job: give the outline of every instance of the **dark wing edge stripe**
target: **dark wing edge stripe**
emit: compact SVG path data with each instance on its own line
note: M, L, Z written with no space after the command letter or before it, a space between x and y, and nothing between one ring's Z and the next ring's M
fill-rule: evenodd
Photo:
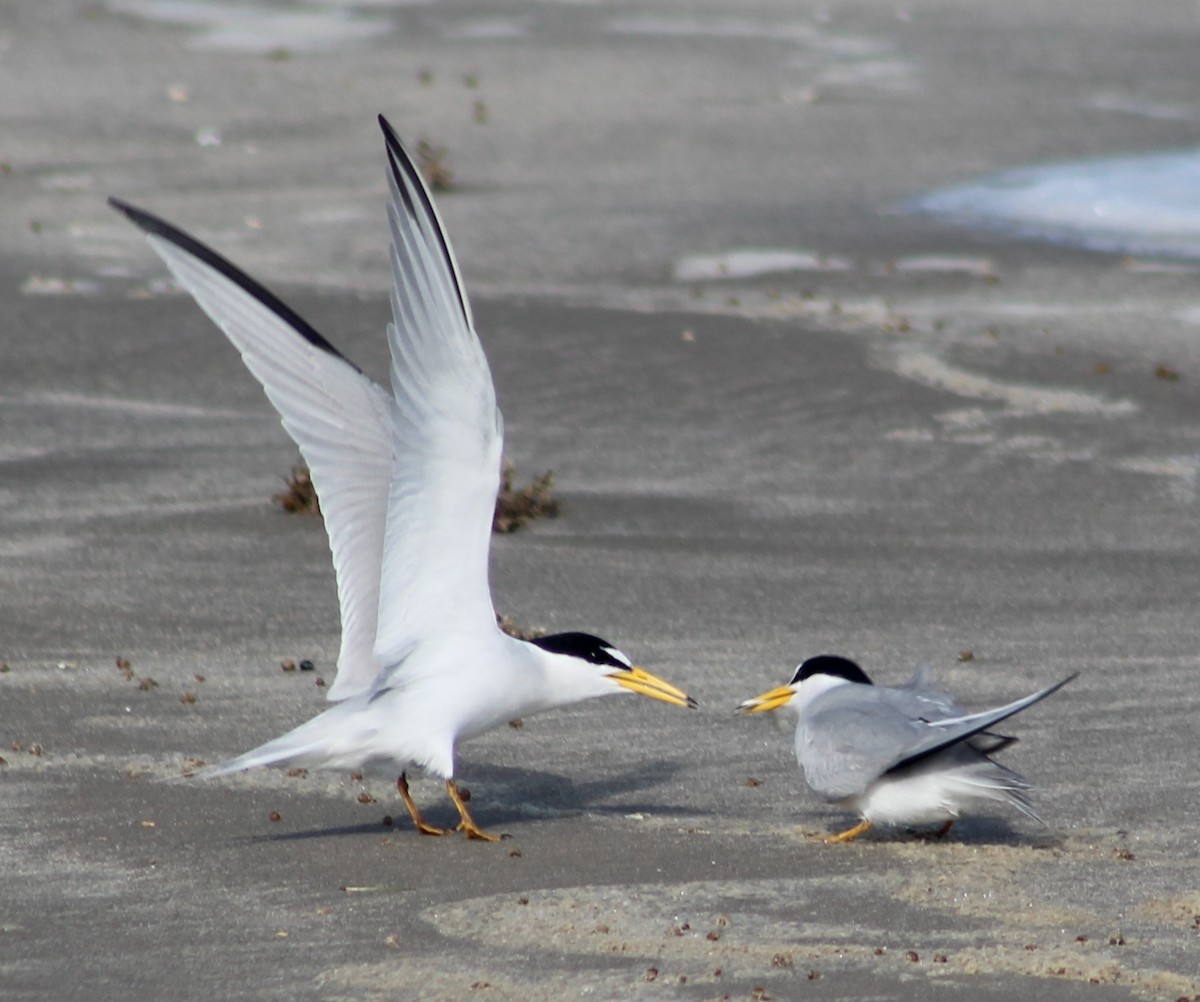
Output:
M337 358L358 372L363 371L347 358L321 334L283 301L216 252L192 236L152 214L115 197L108 197L108 204L122 213L147 234L166 240L211 267L279 317L309 343Z
M1006 713L979 722L978 726L952 735L945 740L903 759L887 769L884 774L889 773L914 765L951 746L978 734L986 732L997 724L1032 706L1053 694L1078 676L1077 672L1039 693L1030 701L1018 701L1020 705ZM1013 743L1017 739L1005 739L1000 745L987 750L984 754L993 754L1009 744Z
M454 253L445 235L445 229L432 197L420 172L403 146L387 119L380 113L378 120L384 135L389 164L398 188L410 211L415 216L417 211L411 202L410 190L416 192L431 221L446 264L454 283L455 290L464 319L469 329L473 329L473 320L471 310L463 288L463 283Z

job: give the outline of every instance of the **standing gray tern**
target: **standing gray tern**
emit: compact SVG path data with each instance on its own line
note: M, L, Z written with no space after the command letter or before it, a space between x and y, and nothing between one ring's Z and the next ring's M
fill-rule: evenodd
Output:
M736 712L750 714L782 708L796 717L795 753L806 782L815 793L860 815L860 824L824 840L833 844L853 840L878 823L890 825L942 824L936 835L944 836L965 807L988 801L1007 803L1041 823L1027 796L1029 782L989 757L1018 739L992 733L989 728L1044 699L1072 680L1076 674L1019 700L991 710L969 714L932 681L929 665L919 666L908 684L898 687L876 686L858 665L842 656L822 655L801 663L790 682L739 704Z
M454 777L457 745L515 718L601 696L629 691L688 708L697 705L685 692L642 669L607 641L576 631L525 641L509 636L498 627L488 581L488 553L502 460L502 416L455 258L429 190L389 124L380 116L389 168L393 322L388 325L391 393L374 383L280 299L202 243L161 219L113 197L109 203L142 229L173 275L236 347L302 452L319 495L337 582L342 629L337 676L327 695L336 705L284 735L200 774L216 776L263 765L352 770L379 763L399 770L397 787L418 831L434 836L460 830L473 839L498 840L476 826ZM406 771L414 766L441 779L462 820L454 830L427 824L409 793Z

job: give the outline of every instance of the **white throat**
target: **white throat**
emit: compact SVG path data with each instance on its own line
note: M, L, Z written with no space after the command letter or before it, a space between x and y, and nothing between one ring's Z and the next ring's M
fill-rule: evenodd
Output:
M818 698L827 692L842 686L852 684L849 680L840 677L822 673L818 673L810 676L798 684L795 688L796 695L787 703L787 708L792 710L795 714L800 715Z

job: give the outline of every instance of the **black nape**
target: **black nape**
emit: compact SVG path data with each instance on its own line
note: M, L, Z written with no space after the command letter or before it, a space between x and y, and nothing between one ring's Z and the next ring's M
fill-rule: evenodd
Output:
M833 655L820 655L808 659L800 665L790 684L797 684L816 674L823 674L845 679L851 682L868 685L873 684L868 675L854 662L844 657Z
M629 670L631 666L614 646L602 639L582 632L567 632L533 639L528 641L549 652L579 658L593 664Z

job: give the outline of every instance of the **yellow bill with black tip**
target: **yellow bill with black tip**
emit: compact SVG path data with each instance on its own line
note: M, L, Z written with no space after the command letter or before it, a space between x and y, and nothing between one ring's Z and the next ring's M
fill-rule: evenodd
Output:
M635 667L611 673L607 676L621 686L638 694L687 708L698 708L695 700L677 687L651 674L641 667Z
M783 685L739 704L735 712L742 714L765 712L777 709L791 700L795 694L795 689L790 685Z

